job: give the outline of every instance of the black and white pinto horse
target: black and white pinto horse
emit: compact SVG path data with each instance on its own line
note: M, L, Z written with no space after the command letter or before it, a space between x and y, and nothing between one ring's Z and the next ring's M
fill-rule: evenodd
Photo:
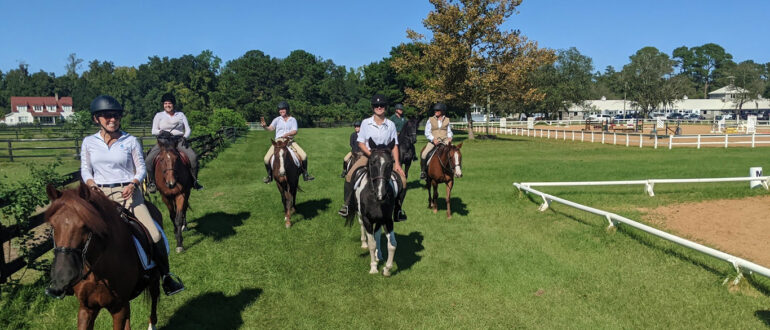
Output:
M368 160L368 168L360 179L360 184L356 189L355 194L358 206L359 223L361 224L361 234L362 248L368 248L370 253L370 274L378 273L378 261L382 259L382 255L378 248L380 246L381 230L384 226L387 239L388 254L386 264L382 271L383 276L390 276L397 243L394 231L393 213L396 202L396 188L391 184L391 180L394 160L391 152L396 143L392 141L387 145L378 145L374 147ZM369 145L376 145L370 137Z
M417 140L417 128L421 119L421 118L417 116L407 120L404 126L398 135L399 151L399 156L401 164L407 178L409 174L409 169L411 165L412 161L416 160L415 144Z

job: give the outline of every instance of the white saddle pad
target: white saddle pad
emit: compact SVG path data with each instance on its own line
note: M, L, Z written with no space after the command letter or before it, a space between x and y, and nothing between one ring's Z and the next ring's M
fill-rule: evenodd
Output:
M145 251L142 247L139 241L136 237L132 236L133 241L138 255L144 270L148 270L156 266L155 260L150 260ZM158 224L153 221L153 222L160 233L165 244L166 249L166 253L169 253L169 246L168 241L163 230L162 230Z
M300 163L299 158L296 153L293 149L289 147L288 149L294 162L297 167L300 167ZM275 151L274 153L270 159L270 164L272 164L274 160L275 155Z

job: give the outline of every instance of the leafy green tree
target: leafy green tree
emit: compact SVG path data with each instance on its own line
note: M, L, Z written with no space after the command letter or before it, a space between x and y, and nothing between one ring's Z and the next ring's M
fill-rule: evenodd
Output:
M593 69L592 59L580 53L575 47L565 50L558 50L555 64L543 66L533 72L534 83L545 96L542 100L533 103L536 112L554 115L560 110L568 110L571 105L575 104L580 105L590 98L593 77L592 73Z
M252 50L247 52L242 56L226 63L219 78L218 86L212 97L212 103L214 107L233 109L249 121L256 121L261 116L265 116L274 105L270 106L274 99L278 99L283 86L279 66L279 61L257 50Z
M673 84L669 79L672 72L675 61L671 60L667 54L660 52L656 47L644 47L630 57L630 63L624 66L622 73L624 80L624 84L628 84L628 97L646 114L664 104L669 104L675 100L680 92L677 84Z
M766 83L763 79L765 72L765 67L750 60L737 64L727 65L725 72L728 76L722 78L724 84L730 86L739 87L732 89L736 92L732 101L735 106L737 111L741 110L745 104L758 99L764 91Z
M689 48L683 46L675 49L672 56L675 58L680 69L680 73L690 78L694 82L700 86L702 86L703 98L708 98L709 87L722 75L722 68L726 65L732 62L732 55L726 52L723 47L713 43L708 43L701 46Z

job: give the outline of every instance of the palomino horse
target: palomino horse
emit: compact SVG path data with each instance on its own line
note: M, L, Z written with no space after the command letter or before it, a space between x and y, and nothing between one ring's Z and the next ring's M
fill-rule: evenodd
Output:
M433 208L433 213L437 213L438 183L446 183L446 198L447 218L451 218L450 198L454 181L454 177L461 178L462 174L461 166L462 164L462 156L460 151L462 143L458 145L449 145L439 144L428 164L427 173L426 186L428 190L428 208Z
M193 183L193 179L189 168L182 160L181 154L176 147L178 140L169 133L164 131L158 137L158 143L160 151L155 159L155 181L162 198L168 209L170 218L174 226L174 230L176 241L176 253L184 252L182 231L186 228L186 213L189 206L189 199L191 190Z
M421 119L420 117L415 117L407 120L404 126L398 135L399 151L399 158L406 177L408 178L409 171L412 161L416 159L415 149L414 145L417 140L417 128L418 124Z
M391 182L391 178L394 161L391 152L396 142L392 141L387 145L378 145L374 147L368 160L368 167L360 185L356 190L356 198L358 202L358 212L362 230L362 248L368 248L370 253L370 274L378 274L378 261L383 259L379 250L381 234L381 227L385 227L385 234L387 238L388 257L382 272L383 276L390 276L397 243L394 228L393 216L397 195ZM369 145L376 145L370 137ZM366 241L363 240L366 235Z
M281 197L282 202L284 209L285 228L291 227L291 216L295 211L296 199L296 195L298 187L298 181L300 173L300 169L295 163L289 150L289 145L291 140L279 139L278 141L270 140L274 148L274 152L271 164L271 171Z
M54 255L51 270L51 283L45 292L50 296L60 298L72 294L79 299L78 329L93 329L95 320L101 308L106 308L112 315L114 329L130 329L130 301L143 291L148 289L151 301L149 328L154 329L157 322L157 304L160 291L159 286L160 275L156 267L145 271L140 261L127 223L122 220L118 210L120 206L106 197L101 191L89 188L81 182L79 188L60 191L48 184L46 191L51 203L46 213L47 222L53 227ZM160 219L161 214L155 206L145 202L153 218Z

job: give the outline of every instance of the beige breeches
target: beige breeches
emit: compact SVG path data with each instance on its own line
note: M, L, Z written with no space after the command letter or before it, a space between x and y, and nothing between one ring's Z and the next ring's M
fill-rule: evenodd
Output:
M154 243L156 243L160 241L162 237L144 202L143 196L140 189L134 189L132 196L125 200L122 196L123 187L100 187L101 191L110 199L118 203L131 211L147 230L149 232Z
M366 166L368 162L368 157L362 154L358 159L350 168L345 178L346 182L351 182L353 174L355 173L358 168ZM405 176L399 173L394 171L394 173L397 173L401 179L403 189L407 189L406 188L407 181Z
M294 142L290 144L289 148L293 149L299 158L300 156L300 161L307 160L307 156L303 149L295 142ZM265 164L269 164L271 158L274 152L274 146L271 145L264 157L264 162Z

